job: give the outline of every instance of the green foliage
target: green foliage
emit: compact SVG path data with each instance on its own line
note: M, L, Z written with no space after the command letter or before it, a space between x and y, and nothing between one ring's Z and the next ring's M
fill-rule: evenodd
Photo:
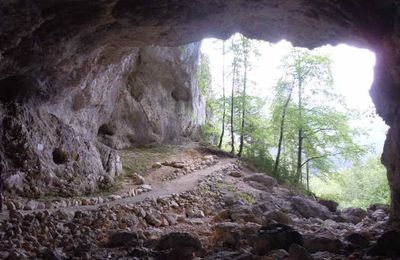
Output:
M385 168L380 162L379 158L371 158L364 164L358 164L349 169L339 173L331 174L323 179L315 177L311 181L311 188L316 195L320 197L337 201L341 207L357 206L365 208L374 203L381 203L388 204L390 201L390 193Z
M202 53L200 59L199 68L198 66L197 74L198 84L200 91L201 94L206 97L210 97L211 96L212 88L212 78L210 70L210 60L208 56L206 54Z
M209 64L210 60L203 55L199 67L199 85L203 95L207 95L207 122L204 131L213 144L217 144L221 135L222 125L224 130L223 140L221 148L227 151L238 151L247 162L258 169L272 175L281 181L291 183L304 190L310 176L334 176L330 173L340 170L336 166L356 164L368 149L356 143L357 137L365 133L360 129L353 128L349 125L352 119L361 118L359 114L348 109L344 103L344 98L339 95L333 85L330 58L315 52L304 49L294 48L282 59L281 66L282 75L275 85L272 101L268 105L265 99L254 95L252 78L254 74L252 70L257 54L256 42L237 35L223 43L222 57L223 61L223 92L222 97L210 89L211 81ZM280 149L279 166L274 158ZM340 187L331 181L332 187ZM225 68L225 59L229 59L228 64ZM224 124L222 119L226 111Z
M359 130L350 128L349 122L353 115L344 105L343 98L336 93L332 83L332 76L330 68L331 61L328 57L312 53L306 50L294 48L282 61L283 75L275 87L275 97L271 107L272 114L271 121L274 136L276 141L283 130L283 141L280 148L282 159L279 163L280 166L276 175L291 182L300 184L306 176L305 169L308 163L312 173L326 174L334 170L336 165L333 159L341 158L352 161L359 159L367 150L354 142L356 136L360 134ZM285 112L285 118L281 117ZM301 156L297 155L300 150Z

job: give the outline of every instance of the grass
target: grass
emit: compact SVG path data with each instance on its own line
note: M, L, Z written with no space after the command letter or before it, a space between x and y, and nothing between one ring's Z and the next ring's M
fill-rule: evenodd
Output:
M250 194L245 192L240 192L236 193L236 196L240 199L244 201L249 204L255 204L256 202L256 200L253 195Z
M170 146L164 145L165 146L146 148L133 148L125 150L120 151L120 155L123 163L123 175L127 177L131 177L135 172L141 175L145 175L148 169L156 162L164 160L172 154L178 153L179 148L174 146Z

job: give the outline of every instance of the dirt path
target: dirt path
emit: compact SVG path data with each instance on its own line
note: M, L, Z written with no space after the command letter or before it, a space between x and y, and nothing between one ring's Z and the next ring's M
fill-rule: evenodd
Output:
M86 211L96 209L102 206L107 205L120 205L136 203L143 201L146 199L150 199L167 196L171 195L175 193L179 193L191 190L195 188L200 180L214 172L217 171L234 162L237 159L229 158L220 158L215 165L208 167L204 169L198 170L191 173L170 181L149 183L152 187L152 190L148 192L142 193L133 197L124 198L115 200L110 202L100 203L94 205L66 207L62 208L71 212L80 211ZM7 219L8 217L8 211L6 210L0 214L0 220ZM43 211L45 210L24 210L19 212L26 214L34 212ZM49 211L56 211L59 209L46 209Z

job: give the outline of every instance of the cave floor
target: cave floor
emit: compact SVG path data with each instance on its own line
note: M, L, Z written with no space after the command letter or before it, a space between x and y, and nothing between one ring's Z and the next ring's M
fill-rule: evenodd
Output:
M377 251L376 242L379 236L387 230L387 211L380 209L365 211L356 210L331 212L325 206L289 187L279 184L274 178L253 172L240 160L190 146L170 148L152 148L144 151L135 150L119 151L126 166L116 189L87 198L82 198L79 205L62 203L57 208L25 210L17 210L12 205L3 213L0 228L0 258L21 259L29 257L47 259L191 259L195 257L199 259L391 259L383 257L369 255L373 250ZM138 166L137 161L145 162ZM303 246L292 246L299 243Z

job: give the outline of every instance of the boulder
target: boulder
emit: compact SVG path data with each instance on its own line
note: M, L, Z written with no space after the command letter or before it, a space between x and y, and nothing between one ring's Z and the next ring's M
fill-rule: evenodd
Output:
M278 185L276 184L278 184L275 178L272 177L262 173L257 173L245 178L244 179L245 182L247 182L251 181L259 183L267 187L271 188Z
M145 184L145 179L143 177L136 173L133 173L132 178L134 184L137 185L141 185Z
M372 247L368 253L369 255L380 256L384 256L391 257L397 260L400 256L400 232L395 230L390 230L381 235L378 239L376 244Z
M161 226L162 224L162 219L161 215L155 212L151 212L151 213L148 212L145 217L146 222L151 225L157 227Z
M236 249L239 247L241 238L240 233L241 226L239 224L232 222L224 222L222 223L218 223L218 224L214 226L215 234L215 241L218 242L222 242L222 245L227 248Z
M330 218L331 218L332 215L328 208L324 206L313 200L298 196L296 196L291 198L291 204L292 208L298 212L302 217L307 218L319 218L323 220Z
M348 207L350 208L346 208L341 211L340 215L346 222L350 222L351 223L356 224L360 222L367 216L367 212L363 209L354 207Z
M121 231L123 232L118 232L114 233L109 236L108 241L105 245L105 246L109 248L126 247L133 247L138 245L139 243L139 238L137 233L131 232Z
M310 255L305 248L297 244L292 244L289 249L289 260L311 260L313 259Z
M254 240L253 248L255 253L259 255L264 255L272 250L279 249L283 249L288 250L292 244L297 244L302 245L303 243L302 235L289 226L281 224L272 224L267 226L266 226L261 229L258 235Z
M374 211L369 214L370 218L374 219L376 221L384 221L388 219L389 217L388 212L384 211L386 210L380 209L378 209Z
M158 169L162 167L162 164L159 162L157 162L153 164L152 167L154 169Z
M339 253L343 245L340 240L333 238L328 237L319 235L304 235L303 238L304 243L304 247L308 252L313 253L320 251L325 251L335 253Z
M228 174L231 176L236 178L240 178L244 175L239 171L232 171Z
M271 210L273 211L264 212L263 217L263 226L266 226L270 224L278 223L287 225L291 223L291 221L290 217L286 214L279 210Z
M60 260L65 259L67 258L64 252L59 248L55 249L51 249L47 248L48 249L43 250L40 255L41 259L46 260Z
M367 248L370 244L369 240L362 235L358 233L353 233L347 236L346 237L346 241L348 241L352 246L356 248L361 249Z
M379 209L380 209L386 212L389 212L390 208L390 206L386 204L377 203L375 204L371 204L368 209L368 211L375 211Z
M191 234L187 233L176 232L172 232L161 237L157 243L155 249L159 251L167 251L177 253L181 253L185 256L189 255L190 257L194 253L202 251L203 249L202 245L199 239L195 236ZM170 259L187 259L185 258L172 258L172 255Z
M29 200L31 201L28 201L25 205L23 209L26 210L33 210L37 209L39 203L38 202L34 200Z
M338 205L338 203L332 200L320 199L316 200L322 205L326 207L332 212L336 212Z

